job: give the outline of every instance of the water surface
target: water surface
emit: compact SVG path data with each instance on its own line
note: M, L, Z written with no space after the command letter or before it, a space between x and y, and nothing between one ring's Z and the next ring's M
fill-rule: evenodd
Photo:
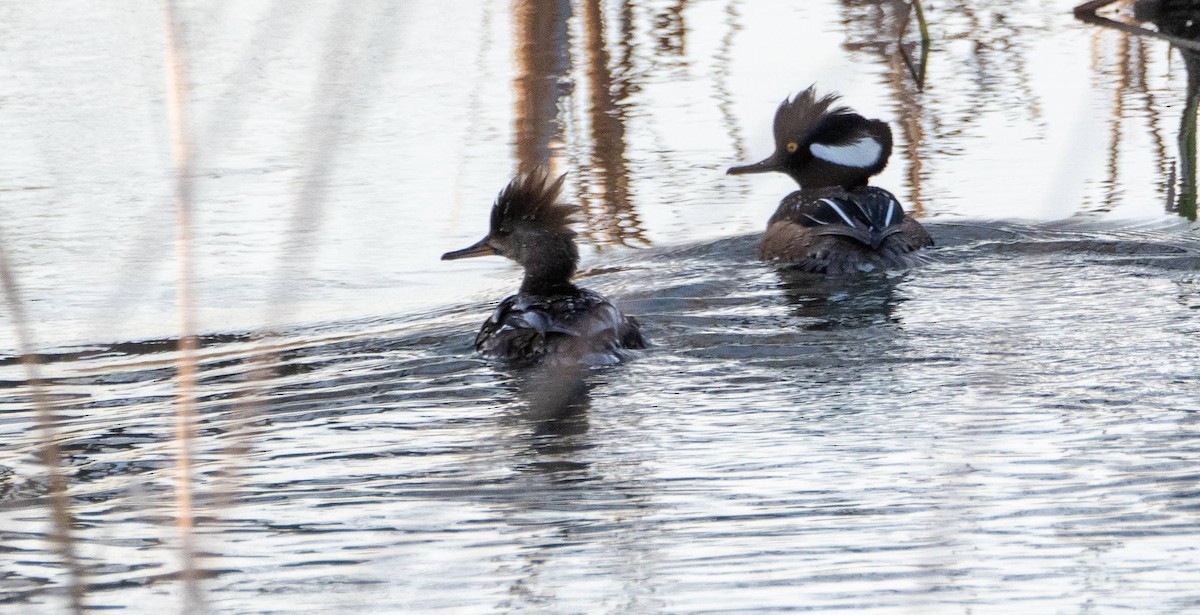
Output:
M199 329L198 425L193 457L201 595L212 613L573 612L1183 612L1200 607L1198 387L1200 247L1187 206L1186 62L1165 43L1074 21L1067 5L1013 1L982 8L925 3L933 38L921 84L899 51L903 4L890 2L479 2L448 10L435 3L183 4L197 152L195 240ZM29 312L53 407L90 606L150 613L183 608L176 517L174 213L163 82L161 13L80 3L49 14L18 3L1 9L9 92L0 119L13 135L1 155L0 228ZM781 98L814 82L892 124L898 147L879 180L925 222L938 243L926 268L829 280L781 270L755 260L756 234L790 184L786 177L724 177L723 168L768 154L771 114ZM568 173L570 199L584 206L582 283L612 297L641 321L655 345L629 364L593 369L565 404L543 374L510 371L473 356L469 343L493 304L518 284L516 267L500 259L439 263L436 256L481 237L492 199L518 165L545 161ZM36 455L41 442L9 320L0 335L0 612L64 612L67 574L49 539L47 481ZM918 65L920 50L910 25L902 47Z

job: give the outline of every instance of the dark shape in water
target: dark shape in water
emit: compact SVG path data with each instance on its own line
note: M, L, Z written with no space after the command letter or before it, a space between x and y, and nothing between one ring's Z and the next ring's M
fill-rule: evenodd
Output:
M1178 198L1168 205L1188 220L1196 220L1197 202L1197 177L1196 118L1197 108L1200 103L1200 52L1177 45L1183 59L1188 76L1186 97L1178 139L1180 151L1181 170ZM1200 40L1200 0L1140 0L1134 4L1134 18L1140 21L1153 23L1161 33L1180 39L1192 41Z
M760 259L785 261L804 271L832 274L913 267L923 261L917 251L934 243L921 224L906 214L897 199L887 190L867 185L868 179L885 168L892 150L892 134L886 122L866 118L843 106L832 107L839 97L834 93L817 99L813 86L780 104L774 119L775 152L759 163L729 168L728 173L733 175L774 171L784 173L796 180L802 188L786 196L770 220L760 248Z
M496 254L512 259L523 266L525 273L519 292L504 299L482 327L475 340L475 348L479 353L524 365L543 363L580 364L608 364L618 362L625 357L623 350L645 348L647 344L636 320L623 314L600 294L570 283L579 259L573 231L568 227L576 207L556 203L566 175L550 182L546 169L540 168L531 173L519 175L499 194L491 213L490 230L484 238L470 247L444 254L442 261Z
M781 268L776 271L783 296L791 307L792 314L803 319L799 328L810 331L830 331L850 329L864 329L898 321L895 312L897 306L906 300L895 292L903 276L856 276L846 277L816 276L788 268Z
M1162 33L1189 40L1200 40L1200 1L1194 0L1138 0L1133 7L1134 17L1139 21L1154 23Z

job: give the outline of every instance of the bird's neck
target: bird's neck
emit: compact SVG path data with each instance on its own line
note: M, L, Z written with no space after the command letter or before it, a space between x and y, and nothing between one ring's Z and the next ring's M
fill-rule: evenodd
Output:
M523 262L525 273L520 292L525 293L547 295L571 293L577 288L569 281L576 271L579 255L574 242L570 237L560 236L552 236L542 239L536 252Z

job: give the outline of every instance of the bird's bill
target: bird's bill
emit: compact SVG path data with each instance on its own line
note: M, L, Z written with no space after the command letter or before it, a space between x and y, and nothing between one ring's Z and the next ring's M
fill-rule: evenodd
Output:
M773 155L759 162L746 165L732 167L727 170L727 174L732 175L738 175L760 173L776 171L780 168L775 155Z
M486 237L478 242L466 248L446 253L442 255L441 260L445 261L491 255L497 254L496 250L488 242L490 237Z

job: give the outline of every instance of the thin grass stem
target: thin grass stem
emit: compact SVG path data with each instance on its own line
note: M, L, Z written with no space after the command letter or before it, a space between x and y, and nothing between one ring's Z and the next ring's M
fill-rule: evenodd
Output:
M923 48L927 49L931 40L927 24L922 7L921 0L912 0L917 19ZM924 61L922 61L922 65L924 65Z
M192 253L192 157L193 141L190 136L185 91L184 55L181 43L180 31L172 1L165 0L165 62L167 101L173 159L175 166L176 248L178 267L177 296L179 315L179 338L176 366L177 403L175 440L177 445L175 502L176 508L176 524L180 542L181 564L181 579L184 585L184 614L202 610L202 597L199 586L192 484L192 469L196 389L196 354L197 342L194 331L193 294L194 267Z
M18 343L18 349L35 410L41 442L40 457L49 478L49 500L51 523L51 541L68 572L68 597L71 614L80 615L85 612L84 599L86 591L85 572L76 552L72 535L73 517L70 511L67 479L61 465L61 452L58 444L56 422L41 374L40 358L34 351L33 337L20 295L19 287L3 247L7 243L0 239L0 280L9 309Z

